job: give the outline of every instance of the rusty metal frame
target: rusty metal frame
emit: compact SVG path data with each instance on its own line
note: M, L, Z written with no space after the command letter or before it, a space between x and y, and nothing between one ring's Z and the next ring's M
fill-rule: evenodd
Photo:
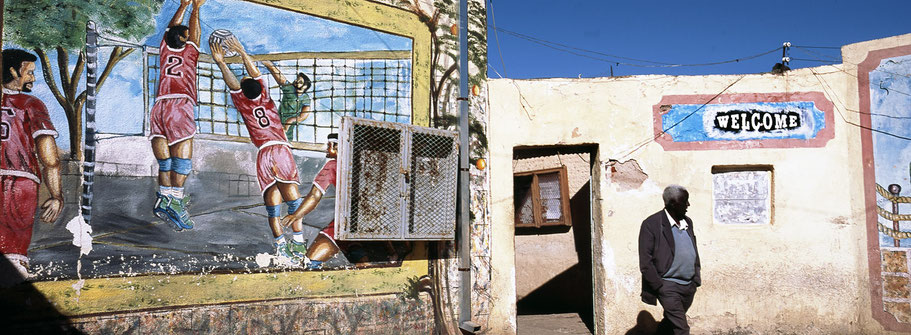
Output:
M407 228L410 222L410 195L413 191L410 179L412 148L412 134L419 133L449 137L453 138L454 151L458 149L457 133L452 131L417 126L408 124L380 121L345 116L342 120L339 136L338 169L337 177L335 218L336 228L334 238L338 240L451 240L455 238L455 230L456 188L449 190L439 190L443 192L451 192L452 206L452 222L440 223L450 225L454 229L446 236L431 236L409 233ZM400 199L399 206L400 218L397 233L388 235L373 233L352 233L351 229L354 223L351 221L352 183L354 176L353 161L354 129L360 125L364 125L372 127L398 130L400 135L399 148L400 157L398 166L400 173L397 181L398 187L394 190L384 190L393 194ZM458 164L456 160L451 164Z

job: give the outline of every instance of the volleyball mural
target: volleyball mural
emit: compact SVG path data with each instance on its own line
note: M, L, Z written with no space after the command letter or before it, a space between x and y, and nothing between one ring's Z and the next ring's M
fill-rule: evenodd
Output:
M27 158L0 168L3 184L3 220L0 238L6 258L18 269L19 279L36 283L75 280L79 284L45 291L47 296L79 296L102 280L139 276L154 281L175 276L240 275L241 280L272 273L316 278L323 271L369 269L382 272L371 290L393 287L427 274L427 250L422 242L372 240L337 241L331 230L334 214L337 135L344 117L427 126L449 126L455 108L453 62L440 55L456 52L452 36L441 37L442 28L429 31L420 9L447 6L445 13L456 13L455 4L355 1L357 6L328 2L267 1L211 0L143 0L97 5L45 0L5 2L3 67L12 68L13 82L4 81L2 132L4 156ZM169 302L145 296L133 299L146 307L212 303L228 299L250 299L261 296L209 299L203 295ZM32 17L48 7L87 14L54 22L17 21L14 17ZM70 305L74 314L109 311L108 306ZM447 27L456 21L450 15L434 15L433 27ZM305 287L278 295L305 296L316 290ZM67 25L64 34L49 33L57 23ZM355 280L350 271L331 280Z

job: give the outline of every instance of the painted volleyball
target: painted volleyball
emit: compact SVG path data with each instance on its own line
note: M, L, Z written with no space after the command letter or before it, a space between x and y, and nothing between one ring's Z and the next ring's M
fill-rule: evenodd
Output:
M225 56L229 57L236 56L236 52L229 50L226 42L233 34L229 30L223 29L217 29L210 34L209 41L210 44L216 44L221 46L225 52Z

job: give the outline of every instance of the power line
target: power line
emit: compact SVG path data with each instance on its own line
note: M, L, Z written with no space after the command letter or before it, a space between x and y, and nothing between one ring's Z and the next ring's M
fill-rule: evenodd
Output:
M869 127L868 127L849 121L841 111L841 108L833 104L833 106L840 116L845 123L856 127L874 132L893 137L900 139L911 141L911 137L908 137ZM818 82L823 86L823 89L828 95L830 91L833 91L826 80L822 78L811 68L810 70L814 75ZM839 104L843 106L845 105L837 95L833 95Z
M494 31L500 31L518 38L522 39L556 50L591 59L618 65L623 65L648 68L664 68L685 67L708 66L739 62L754 59L777 51L782 49L782 47L777 47L771 50L755 55L726 60L714 62L689 64L667 63L626 57L599 52L575 47L556 42L546 40L508 30L498 27L494 27ZM588 53L602 56L652 64L641 64L622 62L615 60L583 54L578 52Z
M741 80L748 75L742 75L700 106L670 126L664 129L657 134L645 140L638 142L636 146L617 160L625 159L646 145L649 144L665 134L670 130L682 123L696 113L704 109L709 104Z
M501 63L503 67L503 72L505 76L506 70L505 62L503 58L497 31L493 4L493 0L488 0L489 4L492 22L494 30L494 34L498 52ZM500 74L497 72L498 76ZM500 76L501 78L504 76Z

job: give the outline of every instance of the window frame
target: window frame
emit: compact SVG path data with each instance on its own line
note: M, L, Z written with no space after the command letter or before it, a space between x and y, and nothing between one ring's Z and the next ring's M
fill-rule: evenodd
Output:
M531 186L529 190L532 196L532 207L534 222L530 223L521 222L518 213L518 208L514 208L514 222L515 228L537 228L555 226L572 226L571 212L569 198L568 176L566 166L561 164L561 167L544 169L515 173L513 174L514 184L517 177L523 177L532 176ZM542 212L543 207L540 195L540 189L538 179L538 175L557 173L560 186L561 218L558 222L549 222L544 220ZM514 192L513 197L517 196Z

